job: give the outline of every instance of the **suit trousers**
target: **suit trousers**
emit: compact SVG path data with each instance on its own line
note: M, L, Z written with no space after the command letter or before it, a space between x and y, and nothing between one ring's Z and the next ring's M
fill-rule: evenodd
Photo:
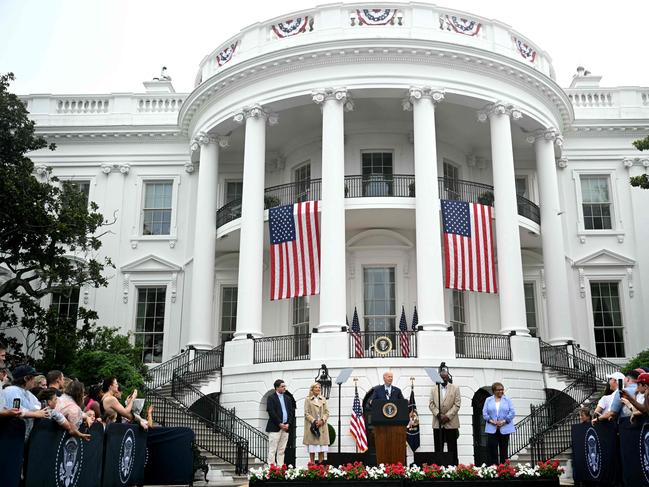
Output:
M458 429L448 429L442 428L441 442L440 437L439 429L435 428L433 431L434 446L435 452L443 452L444 443L447 445L448 452L452 454L454 465L458 465L458 450L457 445Z
M509 434L502 434L499 429L493 434L487 434L488 464L491 465L495 464L497 465L505 462L508 457Z
M280 466L284 464L284 459L285 451L289 437L288 431L281 430L278 432L268 432L268 453L267 464L274 464Z

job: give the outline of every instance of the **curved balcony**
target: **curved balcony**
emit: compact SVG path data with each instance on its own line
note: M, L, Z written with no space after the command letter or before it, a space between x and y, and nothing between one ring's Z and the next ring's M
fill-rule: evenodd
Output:
M363 176L359 175L345 176L345 198L380 197L415 197L415 175L397 175L387 176ZM290 183L271 187L265 189L264 200L266 209L278 206L292 204L303 201L321 199L321 179L312 179L307 182ZM494 201L493 186L482 183L438 177L438 183L440 198L493 205ZM226 204L217 211L216 220L216 228L241 217L241 199L236 199ZM518 196L518 214L540 225L540 210L536 204L522 196Z

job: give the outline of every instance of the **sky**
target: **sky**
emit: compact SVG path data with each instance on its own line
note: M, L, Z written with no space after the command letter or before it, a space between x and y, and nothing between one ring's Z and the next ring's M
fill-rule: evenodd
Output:
M177 92L191 92L200 61L225 40L250 24L325 3L313 0L260 1L256 0L76 0L0 0L0 73L13 72L17 78L10 89L17 94L47 93L80 94L144 91L142 82L159 75L161 66L167 66ZM552 56L558 83L567 88L578 65L583 66L594 74L603 75L602 86L649 86L649 68L646 64L646 26L642 19L649 19L649 2L645 0L619 0L614 3L609 0L538 0L534 1L492 0L440 0L437 5L462 10L507 23Z

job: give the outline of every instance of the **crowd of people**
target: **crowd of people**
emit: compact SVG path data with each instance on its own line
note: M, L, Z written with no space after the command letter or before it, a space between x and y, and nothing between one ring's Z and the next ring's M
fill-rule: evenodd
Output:
M29 437L36 419L51 419L72 436L88 441L91 435L85 432L96 422L106 425L117 422L128 422L139 424L143 429L147 429L153 425L153 406L148 407L145 419L140 414L144 400L137 400L138 391L134 390L122 404L121 400L122 392L116 376L107 378L100 384L92 385L86 388L82 382L65 376L61 370L52 370L44 374L37 372L35 368L27 364L18 365L10 372L5 368L6 348L0 344L0 378L1 382L0 399L0 417L21 418L25 423L25 442Z
M649 367L632 369L625 374L618 372L609 375L605 393L599 401L590 419L593 424L608 421L635 421L639 418L649 416L649 402L646 398L649 394ZM587 417L585 411L580 420L586 421Z

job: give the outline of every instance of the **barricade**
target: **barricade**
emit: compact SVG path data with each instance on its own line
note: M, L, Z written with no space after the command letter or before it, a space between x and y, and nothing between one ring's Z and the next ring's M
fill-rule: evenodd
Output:
M0 472L2 476L2 484L8 487L19 487L21 468L23 462L25 429L25 424L23 420L11 418L0 418Z
M105 432L103 466L102 487L119 487L131 485L142 485L144 481L144 468L146 453L146 446L147 432L143 430L137 425L121 423L114 423L107 426Z
M149 430L147 438L147 459L144 474L144 485L176 485L191 484L193 480L193 457L192 444L194 440L194 432L189 428L180 427L174 428L157 427Z
M641 421L632 422L624 421L619 424L620 442L620 447L622 462L622 473L625 486L641 487L645 487L649 486L649 420L645 419Z

